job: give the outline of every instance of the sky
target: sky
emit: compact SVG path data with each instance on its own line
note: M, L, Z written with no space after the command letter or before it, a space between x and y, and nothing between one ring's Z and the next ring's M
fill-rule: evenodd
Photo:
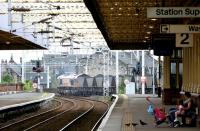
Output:
M25 62L29 62L31 60L39 60L37 59L41 60L44 54L61 54L59 47L58 49L50 50L0 50L0 60L5 60L9 61L12 55L13 57L13 58L16 63L20 63L20 57L23 58L24 63ZM93 54L94 52L94 50L85 50L81 52L81 54ZM80 52L79 50L75 50L74 53L75 54L80 54ZM66 52L65 50L64 52Z
M49 50L43 51L45 50L0 50L0 60L10 60L11 55L13 55L14 60L16 63L20 63L20 57L22 57L25 63L26 62L32 60L42 59L43 54L56 54L60 53L60 54L68 52L69 54L71 50L69 48L65 48L63 49L60 45L56 46L49 45ZM11 28L9 25L8 27L8 15L6 14L4 15L0 15L1 24L0 26L0 30L2 30L9 31ZM73 54L91 54L96 52L89 47L83 47L85 48L81 47L82 48L84 49L80 50L82 49L77 50L73 50ZM13 29L18 29L16 30L20 32L24 32L25 30L23 29L24 27L23 23L14 23L12 26L12 30ZM18 34L16 32L16 34L26 38L27 39L33 42L35 42L35 40L31 34L26 35L22 33ZM41 40L39 35L38 35L36 43L43 45L44 45L48 42L42 39ZM7 7L7 4L1 5L0 3L0 12L4 9L8 8ZM26 29L26 31L30 32L34 31L32 30ZM16 20L17 17L14 17L14 14L12 18ZM81 46L80 42L78 46Z
M45 51L37 50L39 51L28 50L30 51L23 50L25 51L19 50L0 50L0 60L10 60L12 54L13 56L13 58L16 63L20 63L20 57L24 58L25 63L26 62L31 60L32 59L41 59L44 52Z
M44 52L45 51L40 50L23 50L25 51L21 50L0 50L0 60L10 60L11 55L13 55L14 60L16 63L20 63L20 57L23 57L24 59L24 61L28 61L32 59L37 59L39 58L40 60ZM8 25L8 20L7 15L1 15L1 22L0 29L6 31L8 31L10 27ZM23 25L17 25L13 26L13 28L18 28L22 26ZM32 37L32 40L31 38L28 40L34 41ZM20 35L22 34L17 34Z
M78 54L90 54L94 53L99 46L106 46L105 40L102 40L102 36L100 32L94 23L89 23L93 20L92 16L85 15L78 17L75 15L70 15L70 19L65 17L61 19L59 16L57 19L52 19L52 23L56 22L56 20L61 21L62 20L69 21L73 21L69 24L65 25L67 24L55 25L59 27L63 27L64 35L59 33L62 31L55 31L55 36L70 37L67 35L73 34L77 34L73 37L72 42L73 47L62 47L59 39L54 41L48 39L50 36L46 34L46 35L38 33L34 34L32 33L48 28L42 24L33 24L33 20L37 22L44 19L41 16L32 20L31 16L27 15L23 17L22 13L16 12L12 12L9 18L8 11L8 3L0 3L0 30L8 31L15 30L13 33L31 41L34 43L44 46L46 45L48 47L48 51L31 51L33 50L25 51L20 51L22 50L16 51L12 50L8 51L0 51L0 60L5 59L9 60L12 54L14 59L17 63L20 63L20 57L23 57L27 61L34 59L41 59L43 54L56 54L60 53L61 54L65 53ZM62 10L65 13L71 12L75 14L81 11L84 13L90 13L86 7L82 8L84 3L69 3L67 7L71 6ZM32 13L37 12L36 8L41 8L46 8L44 3L40 3L41 7L37 3L35 8ZM28 3L11 3L12 6L22 6L28 5ZM81 23L81 21L85 21L89 21L87 26L85 22ZM46 13L50 11L45 9L45 10L41 12ZM69 32L69 27L75 30ZM86 29L89 27L95 28L91 30ZM68 41L64 41L66 45L69 44ZM80 6L81 8L77 9L77 6ZM72 22L76 20L80 22ZM81 43L74 43L78 41ZM73 28L77 27L77 29ZM66 28L67 30L68 32L66 32ZM76 50L72 48L76 48Z

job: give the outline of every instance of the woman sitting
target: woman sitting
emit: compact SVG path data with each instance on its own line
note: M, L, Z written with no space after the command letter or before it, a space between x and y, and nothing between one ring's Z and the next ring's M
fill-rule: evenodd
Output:
M184 114L180 115L182 116L182 121L184 125L186 124L186 120L184 119L188 116L191 117L195 117L195 112L196 114L195 109L195 107L193 102L191 98L191 95L188 91L187 93L186 91L185 96L186 99L183 103L184 108L183 106Z
M195 114L195 110L192 99L191 98L191 94L188 92L186 92L185 95L184 94L186 100L183 103L183 108L182 105L180 110L175 109L177 108L172 108L169 112L169 119L171 123L172 126L175 127L179 126L180 123L176 120L178 120L177 117L177 116L181 116L182 118L182 124L185 125L186 123L185 117L186 118L188 116L193 116Z

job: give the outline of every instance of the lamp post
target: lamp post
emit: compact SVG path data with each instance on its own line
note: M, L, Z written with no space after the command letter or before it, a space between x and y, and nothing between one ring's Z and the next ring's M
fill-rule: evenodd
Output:
M109 96L109 89L110 84L109 80L110 82L109 77L109 69L110 59L109 52L108 50L107 57L107 79L106 83L107 87L107 96Z
M86 61L86 66L85 73L88 74L88 56L87 54Z
M136 92L139 93L139 88L142 88L140 87L139 86L139 82L140 70L139 71L139 75L137 72L136 79ZM137 55L137 63L140 62L140 53L137 49L136 57ZM140 68L139 67L139 69L140 69Z
M38 84L37 88L39 92L42 92L40 86L40 72L37 72L37 82Z
M10 26L10 31L12 31L12 16L11 9L12 11L11 5L12 7L11 2L11 0L8 0L8 26Z
M103 69L103 95L106 96L107 96L107 92L106 89L107 91L106 84L106 65L105 67L106 61L105 59L106 55L105 57L106 54L102 52L103 54L103 62L104 60Z
M119 81L119 64L118 57L119 55L117 50L116 53L116 92L118 95L118 91Z
M47 67L47 89L49 89L49 64Z
M24 78L25 74L25 71L24 66L25 68L24 63L24 58L25 54L24 56L25 53L23 49L22 53L22 57L21 62L22 66L22 70L21 74L22 72L21 82L24 83L25 81L25 76Z
M153 97L155 94L155 81L154 74L155 72L154 65L155 67L154 62L154 58L152 56L153 60L153 69L152 73L153 77L152 75L153 81Z
M104 64L103 69L103 95L105 96L109 96L109 51L107 50L102 50ZM107 65L107 70L106 67L106 63ZM106 57L107 55L107 59L106 61Z
M0 59L0 82L1 84L2 74L2 62L1 64L2 61Z
M97 54L101 54L103 57L103 96L109 96L109 50L100 48L99 47L96 51ZM107 56L107 60L106 58ZM106 65L107 63L107 67Z
M145 53L143 49L142 51L142 78L145 78L145 71L144 67L145 65L145 55L144 57ZM143 80L142 83L142 95L146 94L145 93L145 80Z

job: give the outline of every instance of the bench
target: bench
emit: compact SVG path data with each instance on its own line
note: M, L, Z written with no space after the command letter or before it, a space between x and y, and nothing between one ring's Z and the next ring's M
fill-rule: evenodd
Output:
M195 127L197 123L196 124L197 120L197 115L194 111L194 113L190 115L186 115L182 116L181 115L182 121L183 122L185 126L194 127Z

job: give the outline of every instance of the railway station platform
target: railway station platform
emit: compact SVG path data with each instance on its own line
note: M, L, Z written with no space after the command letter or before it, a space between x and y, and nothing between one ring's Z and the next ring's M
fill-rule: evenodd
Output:
M17 107L24 106L31 104L37 103L40 102L53 98L56 95L53 93L15 93L17 94L13 94L1 95L0 98L0 111L1 111Z
M146 100L146 96L134 95L135 96L119 95L118 100L115 105L111 113L108 112L107 116L105 117L98 130L99 131L169 131L167 130L176 131L199 131L200 127L181 127L175 128L169 127L167 123L164 123L156 127L154 123L154 116L147 113L148 102ZM164 106L166 110L167 111L171 106L162 105L161 103L161 99L156 96L150 96L150 100L154 102L156 106L160 107ZM146 123L148 124L146 125L141 125L139 121L141 120ZM129 123L137 123L139 125L134 126L131 124L129 126Z

